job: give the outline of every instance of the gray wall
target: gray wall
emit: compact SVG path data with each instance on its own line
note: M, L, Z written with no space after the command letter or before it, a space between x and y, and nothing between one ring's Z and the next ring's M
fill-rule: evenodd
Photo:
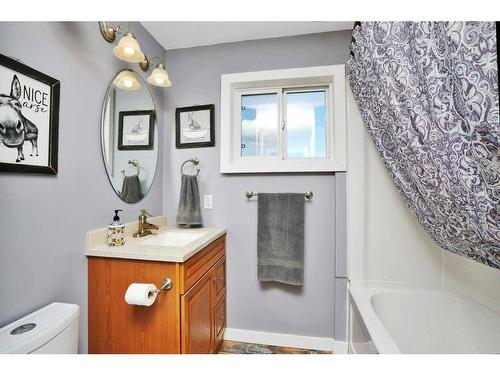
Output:
M114 208L122 208L124 220L136 219L140 208L147 207L154 214L161 214L163 158L161 149L156 179L149 194L142 202L132 205L125 204L116 196L107 179L101 156L99 130L102 101L108 84L117 72L130 65L115 58L112 53L112 46L103 40L99 32L97 23L14 23L0 22L0 53L22 60L26 64L61 81L61 96L59 129L59 176L50 176L6 173L0 174L0 292L0 326L18 318L53 301L76 303L81 307L80 351L87 352L87 292L86 259L84 255L84 235L87 230L106 225L111 221ZM132 22L131 27L147 56L163 56L166 51L138 24ZM163 89L152 88L159 115L160 137L163 137ZM138 70L138 66L134 64L130 68Z
M227 277L228 327L233 328L322 337L334 337L334 281L335 265L334 252L335 240L335 176L329 174L220 175L219 170L219 141L220 75L227 73L345 63L349 51L350 31L223 44L213 46L167 51L167 66L173 85L166 94L164 185L164 210L171 224L175 223L175 218L180 187L180 163L189 158L195 156L200 158L200 194L213 193L213 210L203 210L205 226L219 226L228 228L227 243ZM314 192L314 199L306 204L305 260L304 284L303 288L289 287L276 283L261 284L257 279L256 246L257 202L245 200L244 192L249 189L259 192L304 192L309 189ZM175 108L197 104L216 104L216 147L210 148L176 150L175 145ZM339 295L341 303L346 299ZM343 294L341 287L336 288ZM345 200L345 196L336 199Z

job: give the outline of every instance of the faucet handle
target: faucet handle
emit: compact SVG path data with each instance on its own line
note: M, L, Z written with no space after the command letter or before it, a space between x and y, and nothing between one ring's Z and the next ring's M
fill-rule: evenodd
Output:
M149 213L146 209L141 209L141 214L145 216L153 217L153 215Z

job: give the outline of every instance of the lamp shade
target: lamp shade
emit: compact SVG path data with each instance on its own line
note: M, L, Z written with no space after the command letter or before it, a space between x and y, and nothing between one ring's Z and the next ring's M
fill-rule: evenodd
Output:
M145 57L141 50L138 42L135 37L132 33L128 32L121 38L117 46L113 47L113 52L116 57L122 60L127 62L138 63L144 60Z
M130 70L122 70L116 77L114 81L114 85L120 89L128 91L133 91L137 90L141 88L141 84L137 78L136 73Z
M147 79L147 82L155 86L167 88L172 86L172 82L170 80L167 72L163 64L158 64Z

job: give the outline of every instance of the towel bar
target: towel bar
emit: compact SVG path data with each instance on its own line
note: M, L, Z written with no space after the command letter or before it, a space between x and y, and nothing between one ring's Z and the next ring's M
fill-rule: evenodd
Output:
M136 167L137 171L137 175L139 175L140 171L140 165L138 161L139 160L129 160L128 163L130 165L132 165ZM124 176L125 174L125 170L121 170L121 172Z
M249 190L245 192L245 197L246 195L247 199L250 199L255 196L258 196L258 193L255 193L251 190ZM304 195L306 200L309 201L313 198L313 193L312 191L308 191L304 193Z
M194 165L192 166L197 166L199 163L199 159L197 158L192 158L183 162L180 169L181 173L182 176L183 172L184 174L183 169L186 163L190 163ZM200 169L198 168L196 168L197 171L196 176L198 176L200 172Z

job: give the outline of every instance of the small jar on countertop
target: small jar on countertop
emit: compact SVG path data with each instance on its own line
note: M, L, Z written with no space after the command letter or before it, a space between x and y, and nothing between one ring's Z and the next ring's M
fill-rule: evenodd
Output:
M108 225L108 238L107 240L108 246L123 246L125 243L125 226L119 217L118 212L123 210L115 210L115 215L112 223Z

